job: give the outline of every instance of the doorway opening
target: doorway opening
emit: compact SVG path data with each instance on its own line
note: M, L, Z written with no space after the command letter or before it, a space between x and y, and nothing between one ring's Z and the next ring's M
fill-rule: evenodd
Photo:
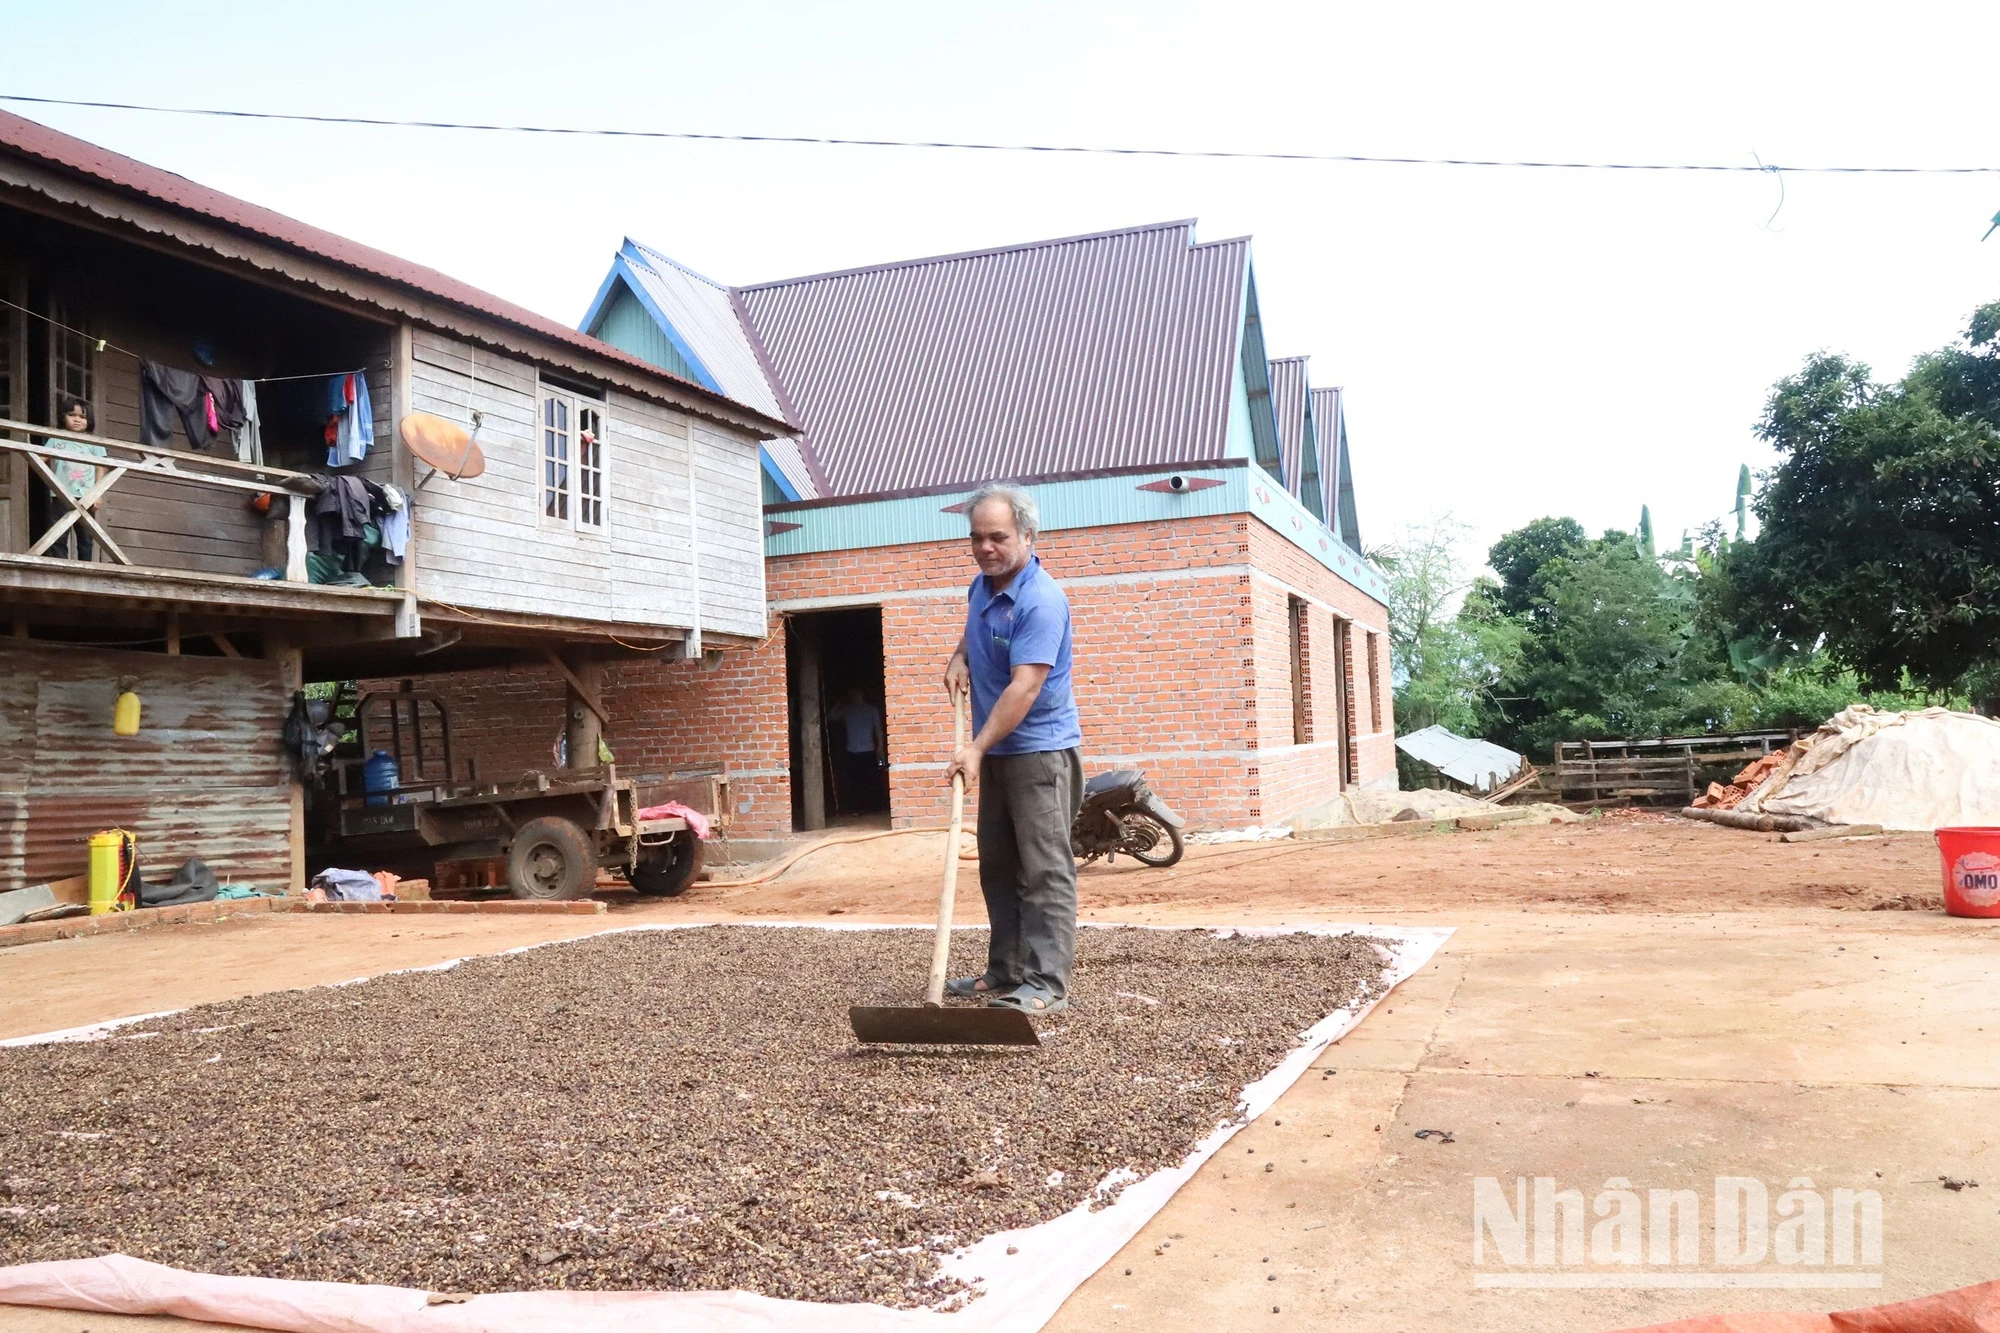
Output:
M881 608L877 606L846 610L796 614L787 618L787 652L793 828L814 831L834 825L888 826L889 802L887 728Z

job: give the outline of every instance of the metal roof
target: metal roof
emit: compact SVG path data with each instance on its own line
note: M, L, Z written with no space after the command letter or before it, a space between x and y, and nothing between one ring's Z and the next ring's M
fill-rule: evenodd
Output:
M1455 781L1480 791L1488 791L1502 784L1520 770L1524 756L1488 742L1459 736L1439 724L1396 738L1397 749L1442 772Z
M1036 477L1153 463L1168 465L1223 458L1249 254L1247 238L1197 243L1188 220L889 264L739 288L736 300L803 435L803 453L825 475L824 495L874 494L1008 477Z
M767 415L784 419L786 412L739 317L729 288L701 275L645 244L627 238L618 257L623 263L617 270L629 275L634 288L659 320L687 342L682 353L715 380L711 387ZM584 327L589 328L592 317L586 316Z
M1343 406L1343 389L1335 387L1311 390L1313 415L1316 424L1327 524L1357 555L1362 552Z
M1308 402L1307 356L1275 358L1270 361L1271 397L1279 437L1283 475L1280 480L1292 494L1299 495Z
M179 175L108 150L11 113L0 111L0 148L207 219L325 261L382 279L513 326L568 349L659 379L697 397L733 402L730 396L673 376L644 360L447 275L213 189Z
M823 498L822 487L797 439L792 437L780 437L764 442L764 454L790 485L800 500L811 500Z

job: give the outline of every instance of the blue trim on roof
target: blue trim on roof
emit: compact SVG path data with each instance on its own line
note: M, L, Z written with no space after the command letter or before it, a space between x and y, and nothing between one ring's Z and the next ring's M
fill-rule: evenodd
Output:
M797 501L803 498L781 469L777 465L766 448L760 444L759 449L759 459L765 475L785 497L786 501Z
M622 278L616 256L613 262L577 327L579 331L594 337L589 331L598 324L611 295L615 283Z
M648 293L634 266L635 259L644 262L634 252L634 243L628 238L619 254L615 256L610 269L580 326L580 331L595 337L591 331L601 317L614 289L614 284L621 282L634 295L693 373L698 383L719 394L725 392L716 378Z

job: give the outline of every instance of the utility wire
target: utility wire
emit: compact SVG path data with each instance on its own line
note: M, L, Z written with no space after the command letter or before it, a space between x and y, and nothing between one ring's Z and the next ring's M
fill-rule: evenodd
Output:
M0 305L11 308L56 328L75 335L95 344L98 351L111 350L142 361L147 359L100 336L72 327L27 306L0 297ZM365 366L349 370L261 377L224 377L233 379L242 378L255 383L270 383L306 379L324 379L339 375L365 373L368 368Z
M821 136L765 135L395 119L164 106L0 93L0 101L178 115L338 125L686 141L1170 158L1595 171L1692 172L1738 174L1776 174L1782 172L1860 175L1959 175L2000 174L2000 166L1916 166L1554 161L1066 145L852 138Z

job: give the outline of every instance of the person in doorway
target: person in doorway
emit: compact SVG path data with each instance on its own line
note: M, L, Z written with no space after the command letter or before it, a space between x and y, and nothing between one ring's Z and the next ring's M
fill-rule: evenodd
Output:
M80 500L98 483L98 469L91 464L55 461L49 468L71 500ZM83 434L95 434L94 408L84 399L70 396L60 403L56 421L63 430ZM49 554L67 558L74 549L76 559L87 562L94 559L94 544L88 529L79 520L50 549ZM107 451L100 445L56 438L44 442L69 453L108 458ZM70 512L70 506L52 503L50 507L50 523L59 521Z
M839 724L842 743L836 758L837 795L842 813L877 808L879 775L887 756L882 713L867 697L861 685L849 687L842 701L828 714L829 720Z
M965 630L945 672L945 686L955 708L958 693L970 688L975 735L955 751L946 774L978 783L979 878L991 925L988 967L983 975L949 981L951 993L1038 1014L1066 1009L1075 942L1077 887L1070 832L1082 800L1081 732L1071 688L1071 621L1067 598L1033 554L1038 530L1038 509L1030 494L1012 485L988 484L968 503L971 554L981 573L970 583Z

